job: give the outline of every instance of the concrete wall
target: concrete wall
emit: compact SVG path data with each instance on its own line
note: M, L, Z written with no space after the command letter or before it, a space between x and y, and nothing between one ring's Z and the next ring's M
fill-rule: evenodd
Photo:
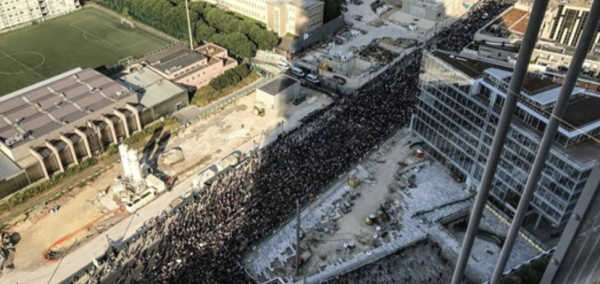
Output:
M301 52L319 43L329 36L333 35L341 29L344 25L344 17L340 15L340 17L312 30L310 34L307 34L306 38L302 37L292 41L289 52L293 55L293 54Z
M333 60L325 59L324 58L323 62L329 64L327 65L338 71L342 74L348 76L357 76L364 73L368 71L371 66L374 64L361 58L354 58L346 62L341 62Z
M406 0L402 2L402 6L401 11L414 16L432 21L436 21L446 16L444 4L432 1L414 0Z
M183 107L188 106L189 102L188 94L185 92L183 92L175 96L170 99L165 101L158 105L153 107L144 109L140 114L141 120L143 126L147 125L159 119L163 116L170 114L178 110L177 105L181 102Z
M324 5L323 4L316 6L309 10L297 8L296 9L295 21L291 23L294 28L292 31L288 31L298 36L302 36L306 33L322 25L323 21Z
M265 0L203 0L205 1L233 11L244 15L262 22L265 22L267 18L266 9L267 5Z
M496 48L492 46L485 45L483 45L479 47L478 55L481 57L505 61L507 61L509 57L510 58L515 59L517 58L518 53L505 50L500 48Z
M294 100L294 99L300 92L301 87L299 82L298 82L276 95L269 94L260 89L257 90L257 99L256 97L257 102L262 104L269 108L273 109L277 109L290 102Z

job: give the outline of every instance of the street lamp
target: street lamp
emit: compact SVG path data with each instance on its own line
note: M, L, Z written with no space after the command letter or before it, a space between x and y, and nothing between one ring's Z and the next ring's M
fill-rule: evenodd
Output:
M188 0L185 0L186 14L187 18L188 30L189 42L190 46L190 50L193 50L193 41L191 25L189 9Z

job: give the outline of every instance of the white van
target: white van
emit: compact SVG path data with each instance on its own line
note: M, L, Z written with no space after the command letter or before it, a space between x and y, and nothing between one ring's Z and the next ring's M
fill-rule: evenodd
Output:
M306 80L314 84L319 84L320 82L320 81L319 77L314 74L309 74L306 76Z
M303 70L299 68L295 67L294 66L291 70L292 74L296 76L301 78L305 76L305 74Z
M278 61L276 65L280 68L285 69L289 68L289 63L284 61Z

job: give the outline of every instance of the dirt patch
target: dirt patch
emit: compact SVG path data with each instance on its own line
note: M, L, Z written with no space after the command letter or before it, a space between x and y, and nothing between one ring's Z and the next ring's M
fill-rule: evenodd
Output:
M69 201L64 203L59 210L39 220L32 226L22 228L18 231L21 235L22 239L17 247L17 251L14 263L17 268L24 269L33 269L44 264L42 257L45 249L49 247L55 242L66 235L83 227L93 220L102 217L107 213L103 206L96 202L98 191L89 185L87 185L68 199Z

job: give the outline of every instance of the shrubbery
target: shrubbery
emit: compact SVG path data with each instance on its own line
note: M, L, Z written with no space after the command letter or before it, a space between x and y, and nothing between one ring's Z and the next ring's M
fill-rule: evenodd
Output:
M243 79L238 83L224 88L220 90L215 90L209 83L209 85L199 89L194 95L192 99L192 104L201 107L207 106L211 103L229 95L253 83L261 77L257 72L251 72L247 77Z
M224 11L205 2L189 2L190 10L190 18L192 25L192 33L195 37L195 41L200 43L204 41L216 43L228 49L232 55L239 57L248 57L254 55L256 49L269 50L277 46L279 40L276 34L267 30L253 20L240 18L233 14ZM181 39L188 39L188 34L185 7L182 1L150 0L98 0L97 3L114 10L126 16L130 16L139 21L163 31L168 34Z
M48 180L39 184L20 191L11 196L8 200L0 205L0 211L9 210L40 194L64 180L66 178L79 173L88 168L98 163L96 158L91 157L79 163L79 165L68 168L65 172L58 174L54 176Z
M223 74L211 80L209 84L215 90L219 91L229 86L232 86L237 84L245 78L250 74L250 71L247 64L241 64L232 69L228 70Z

